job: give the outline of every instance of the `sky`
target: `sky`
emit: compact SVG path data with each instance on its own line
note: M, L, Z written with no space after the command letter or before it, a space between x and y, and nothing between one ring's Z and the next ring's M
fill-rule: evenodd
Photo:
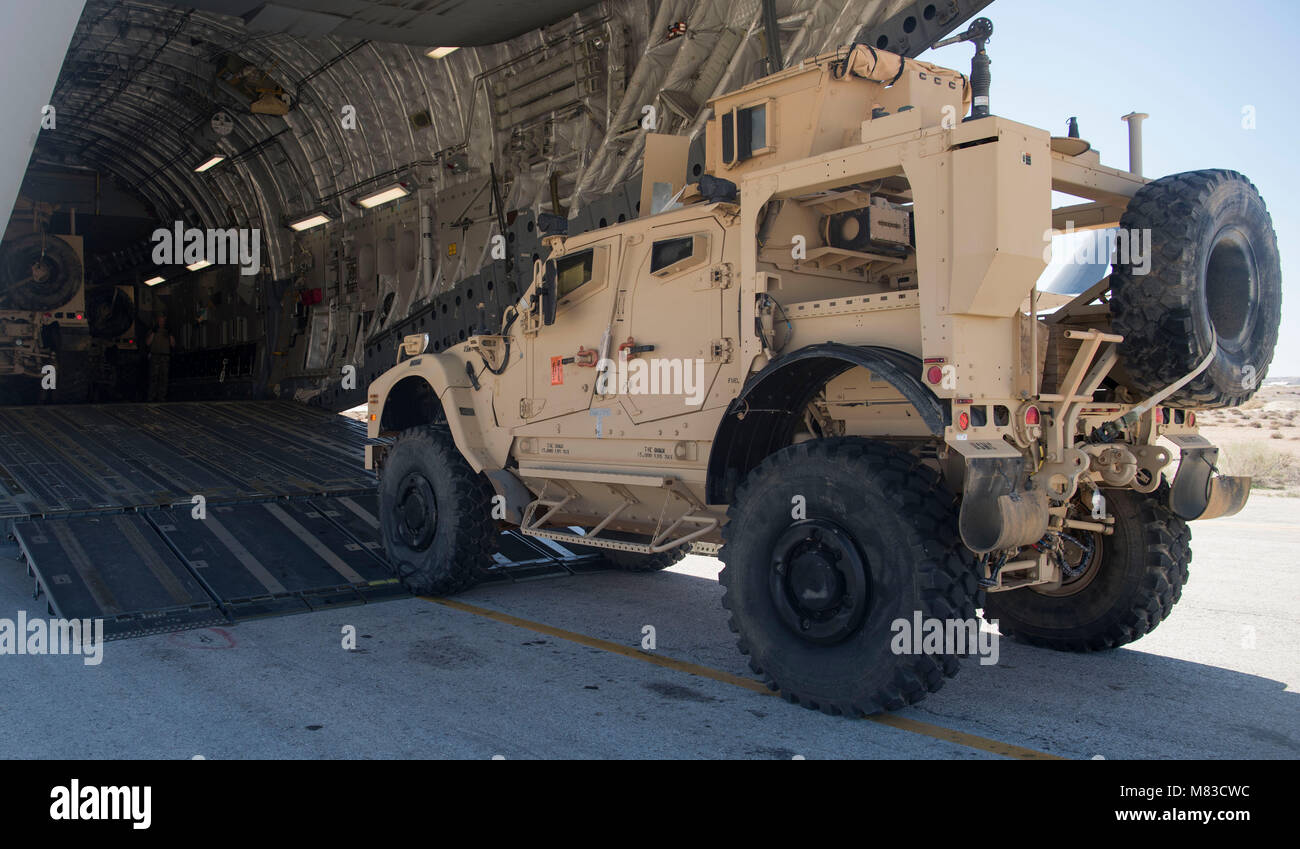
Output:
M1188 0L1092 0L1075 4L1042 0L996 0L981 13L996 26L987 48L992 62L991 106L993 113L1065 136L1067 118L1078 116L1081 135L1100 151L1102 164L1128 168L1128 133L1121 116L1137 110L1152 116L1143 125L1143 170L1148 178L1187 171L1224 168L1239 171L1252 180L1268 206L1278 238L1283 280L1282 325L1270 377L1300 376L1300 140L1300 3L1295 0L1237 0L1231 3ZM968 73L974 46L964 43L926 52L919 58ZM1253 107L1255 129L1242 126L1245 108Z

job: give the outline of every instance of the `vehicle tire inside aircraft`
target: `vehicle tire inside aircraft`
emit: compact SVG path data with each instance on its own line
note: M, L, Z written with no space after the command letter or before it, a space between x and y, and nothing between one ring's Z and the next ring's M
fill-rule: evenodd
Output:
M1073 565L1081 572L1065 578L1059 588L1032 587L986 594L984 613L986 620L996 620L1002 634L1033 645L1065 651L1081 652L1112 649L1134 641L1154 630L1172 611L1189 576L1191 534L1187 523L1175 516L1166 505L1168 492L1164 486L1149 496L1128 490L1104 490L1108 513L1115 517L1114 534L1106 535L1079 532L1076 538L1083 544Z
M9 309L37 311L55 309L67 303L76 293L82 282L81 263L72 247L60 238L39 233L32 233L5 244L0 260L0 299Z
M745 478L729 510L721 552L723 600L742 653L750 656L750 666L787 700L831 714L865 715L913 704L936 690L957 671L960 652L947 645L932 651L900 639L904 630L911 636L914 622L963 620L978 630L974 602L977 586L972 554L962 545L957 529L956 501L935 472L907 453L886 445L857 438L833 438L802 443L771 454Z
M58 355L55 387L50 393L50 399L56 403L75 404L88 403L92 381L91 369L92 365L89 353L84 351L60 351Z
M1119 348L1128 385L1141 398L1150 397L1195 370L1212 354L1208 368L1170 396L1166 403L1182 408L1214 408L1236 406L1248 400L1262 381L1272 359L1280 324L1281 274L1276 235L1263 200L1247 178L1234 171L1212 170L1176 174L1153 181L1139 190L1121 219L1120 228L1131 244L1138 234L1150 233L1150 267L1131 256L1117 258L1111 278L1113 329L1125 337Z
M102 287L88 291L86 299L86 312L91 335L97 338L113 338L128 333L134 325L136 313L132 299L116 287Z
M676 564L686 556L688 546L680 546L668 551L652 554L604 549L600 550L603 558L611 567L623 571L641 573L659 571ZM604 532L602 536L618 540L644 542L646 538L639 535L616 532Z
M484 476L475 472L463 458L445 426L424 426L403 431L389 453L381 473L378 492L381 528L387 558L404 585L413 593L443 595L463 591L479 580L496 547L497 527L492 515L493 488Z

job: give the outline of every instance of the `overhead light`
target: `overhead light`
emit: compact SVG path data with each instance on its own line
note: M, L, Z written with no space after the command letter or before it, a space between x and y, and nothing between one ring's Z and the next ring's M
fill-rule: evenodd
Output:
M194 169L196 173L201 173L206 171L218 164L226 159L225 155L221 154L215 154Z
M366 195L361 196L355 201L361 206L368 209L409 195L410 191L405 184L400 182L383 188Z
M159 276L155 276L144 281L144 285L152 287L165 282L165 278Z
M186 268L191 271L196 271L212 265L211 261L204 260L200 260L192 264L187 265Z
M460 48L456 47L435 47L428 50L426 54L429 58L438 59L444 58Z
M329 222L333 219L329 215L322 212L316 212L296 220L291 220L288 225L294 230L299 232L313 228Z

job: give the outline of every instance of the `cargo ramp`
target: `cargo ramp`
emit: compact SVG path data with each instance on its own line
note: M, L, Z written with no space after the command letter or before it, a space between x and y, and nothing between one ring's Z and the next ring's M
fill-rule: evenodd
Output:
M6 523L33 580L35 597L44 599L52 617L104 619L106 638L114 639L385 600L409 595L392 576L380 540L375 477L361 464L367 437L363 423L290 402L265 401L0 408L0 522ZM600 568L600 557L503 531L496 562L485 567L487 581L517 581L552 575L569 575Z

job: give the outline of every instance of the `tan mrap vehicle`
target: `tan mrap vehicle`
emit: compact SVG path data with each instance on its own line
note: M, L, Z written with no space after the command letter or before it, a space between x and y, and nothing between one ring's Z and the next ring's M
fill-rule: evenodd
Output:
M448 594L472 584L502 523L530 535L605 549L611 565L638 572L664 568L696 544L720 545L725 606L751 665L788 699L823 711L856 715L898 708L937 690L972 644L900 651L895 636L918 619L956 635L975 628L978 603L1005 634L1064 650L1118 647L1151 631L1178 601L1190 562L1188 520L1232 514L1244 505L1250 481L1216 474L1216 449L1197 433L1195 410L1240 404L1252 394L1271 360L1279 320L1280 270L1271 220L1252 185L1232 171L1203 171L1154 180L1102 165L1086 144L993 115L963 120L973 100L966 76L859 45L814 58L712 101L705 175L643 190L660 201L635 220L571 237L554 232L524 297L499 330L433 354L424 335L405 338L403 359L369 388L369 433L397 440L367 449L367 464L379 471L383 534L388 556L413 592ZM1054 229L1119 229L1112 273L1051 313L1037 291ZM1053 211L1053 189L1089 200ZM666 169L648 159L645 181Z

